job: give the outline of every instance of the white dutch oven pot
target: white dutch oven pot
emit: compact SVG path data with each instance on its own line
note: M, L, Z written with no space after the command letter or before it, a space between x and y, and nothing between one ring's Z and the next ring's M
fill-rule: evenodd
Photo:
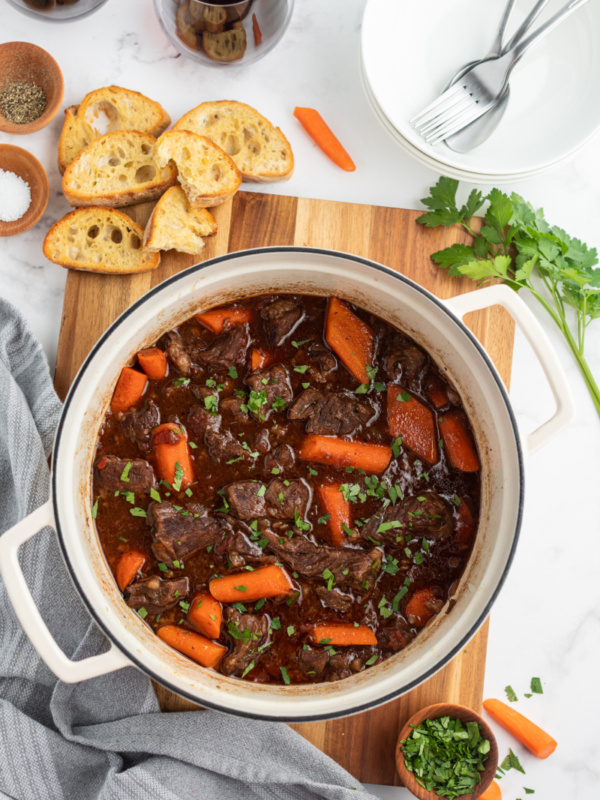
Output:
M486 618L504 580L515 551L523 503L523 452L537 449L571 420L572 404L564 373L540 326L525 304L508 288L499 285L442 302L410 280L379 264L337 252L292 247L255 250L223 256L195 266L160 284L131 306L102 336L82 366L67 397L57 431L53 455L50 500L0 538L0 570L20 622L48 667L63 681L76 682L133 665L172 691L214 709L265 719L305 721L346 715L373 707L410 690L436 672L464 647ZM473 552L450 607L440 613L406 649L380 664L339 682L299 686L258 685L205 670L164 644L130 607L126 606L103 557L90 512L90 478L96 438L121 368L138 351L154 343L163 333L209 307L258 294L287 292L340 296L381 317L413 337L434 359L460 394L473 425L482 461L482 501L480 523ZM66 566L89 612L112 643L109 652L77 662L69 660L53 640L29 592L18 563L18 547L48 524L55 527ZM551 418L521 442L510 404L498 373L478 342L460 320L465 313L492 305L503 305L517 322L539 359L556 400L556 411Z

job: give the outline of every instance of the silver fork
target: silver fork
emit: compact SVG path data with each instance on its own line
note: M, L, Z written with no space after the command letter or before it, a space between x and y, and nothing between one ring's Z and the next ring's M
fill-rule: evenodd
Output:
M490 109L506 87L511 71L528 49L538 42L561 22L590 0L571 0L566 5L533 33L528 36L503 55L486 59L470 70L455 84L411 120L411 124L419 131L426 141L434 145L465 127Z

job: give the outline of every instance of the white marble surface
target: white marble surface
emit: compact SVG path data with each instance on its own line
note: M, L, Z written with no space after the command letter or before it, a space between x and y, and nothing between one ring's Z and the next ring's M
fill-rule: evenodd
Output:
M49 50L60 63L65 77L65 105L78 102L87 91L111 83L146 92L165 106L174 120L201 100L235 98L256 106L287 133L296 155L296 171L290 183L266 186L270 192L414 208L437 176L401 152L373 116L360 84L358 46L364 0L299 0L289 31L276 50L252 67L220 71L199 66L176 55L156 21L150 0L111 0L98 13L78 23L59 26L27 19L0 0L0 40L29 40ZM540 762L498 729L502 755L510 745L522 759L527 775L511 772L501 781L505 800L525 797L522 786L532 787L541 800L560 800L597 797L600 778L598 659L600 651L600 491L600 422L574 363L559 333L534 302L524 297L538 317L557 351L574 395L576 422L527 463L527 493L524 522L517 558L492 614L485 689L486 696L504 697L504 685L511 684L521 698L516 706L554 734L560 746L549 760ZM0 140L29 148L47 167L52 185L49 208L40 224L23 236L0 240L0 292L20 308L42 341L51 364L55 361L66 272L43 258L40 245L47 228L69 209L61 193L55 155L61 126L60 114L48 128L25 138L0 134ZM600 140L594 140L570 162L541 177L510 187L545 209L547 217L592 245L600 246ZM521 335L516 339L511 397L520 424L527 430L546 419L553 407L539 369ZM291 114L295 104L318 107L356 160L357 171L350 175L333 166L309 140ZM587 352L592 371L600 378L600 320L589 330ZM545 695L522 698L533 675L542 677ZM381 798L406 798L407 790L378 788Z

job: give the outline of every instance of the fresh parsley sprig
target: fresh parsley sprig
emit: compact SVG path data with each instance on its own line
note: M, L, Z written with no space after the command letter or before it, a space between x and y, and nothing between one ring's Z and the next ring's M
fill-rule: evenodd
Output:
M429 210L416 221L429 227L460 225L472 236L472 244L457 243L432 255L432 260L452 276L466 276L481 283L494 279L500 280L515 290L526 289L539 301L563 334L580 368L597 410L600 416L600 390L584 356L585 333L591 322L600 316L600 271L597 250L568 235L564 230L546 223L542 209L535 209L521 197L513 192L510 196L494 188L485 198L479 190L473 189L464 205L460 207L456 204L457 180L442 177L422 202ZM473 218L486 205L484 224L478 232L473 226ZM568 320L568 306L575 311L576 325L573 331Z

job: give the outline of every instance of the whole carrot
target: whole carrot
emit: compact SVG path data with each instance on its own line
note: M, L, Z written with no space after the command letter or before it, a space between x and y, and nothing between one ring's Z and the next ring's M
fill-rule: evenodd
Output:
M227 648L200 635L174 625L165 625L158 629L157 634L160 639L175 649L206 667L216 668L227 651Z
M217 600L225 603L242 602L246 601L251 602L259 599L272 597L291 593L292 583L287 573L283 568L276 565L270 565L263 568L213 579L209 584L209 590L212 596Z
M348 153L326 123L318 111L312 108L296 107L294 111L294 115L299 121L307 132L323 152L338 166L346 171L355 171L356 167Z
M298 453L300 459L324 464L339 469L352 466L356 469L362 469L368 473L381 473L387 468L392 456L392 449L386 445L374 444L355 441L347 441L340 438L315 434L310 434L305 437L300 446Z
M497 699L489 699L483 702L483 707L492 718L507 730L535 755L539 758L544 759L551 755L557 747L557 743L552 737L526 717Z

